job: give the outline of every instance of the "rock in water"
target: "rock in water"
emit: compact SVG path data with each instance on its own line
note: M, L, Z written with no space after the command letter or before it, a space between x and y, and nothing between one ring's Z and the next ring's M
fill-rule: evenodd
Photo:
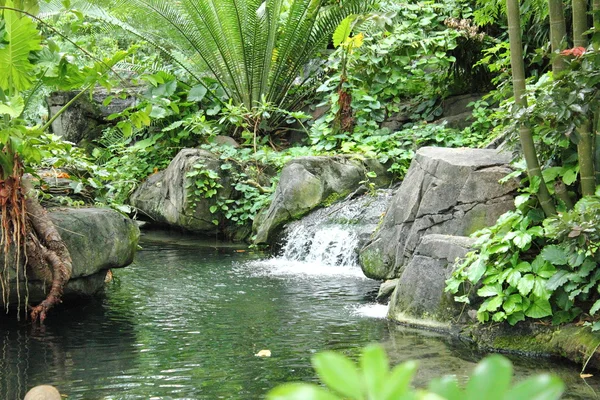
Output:
M58 390L52 386L48 385L40 385L35 387L28 391L24 399L25 400L61 400L61 396Z

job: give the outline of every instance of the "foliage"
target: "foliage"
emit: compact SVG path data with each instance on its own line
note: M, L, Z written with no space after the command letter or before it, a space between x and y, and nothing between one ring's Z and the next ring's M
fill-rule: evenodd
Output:
M599 231L595 223L600 213L600 199L596 197L585 197L578 202L573 209L548 218L538 209L534 208L530 193L517 196L515 203L517 209L501 216L495 225L475 233L478 239L475 245L476 251L470 252L458 265L452 276L447 282L447 291L458 294L461 284L467 287L467 293L457 297L457 301L469 303L473 301L472 290L477 287L477 296L486 299L479 306L477 317L480 322L506 320L512 325L527 318L553 317L553 322L557 324L571 321L583 313L594 316L600 308L598 297L600 290L600 271L597 267L598 259L597 250L600 243ZM595 331L600 329L600 325L596 322L592 327Z
M340 83L347 63L349 72L347 78L343 83L344 89L352 94L352 107L355 112L357 129L377 129L382 121L390 114L403 112L416 113L429 120L438 115L435 99L446 94L449 69L455 59L446 53L456 47L460 34L457 30L448 28L443 23L451 11L449 6L428 2L406 3L382 2L381 9L389 16L394 16L391 31L383 30L376 24L368 24L358 25L354 30L365 29L364 44L346 57L347 48L341 47L329 57L329 67L334 73L317 91L328 93L326 101L333 107L325 119L329 124L337 112L339 96L336 89ZM410 106L405 103L408 98L411 102Z
M512 373L512 364L501 355L493 355L486 358L477 365L470 377L464 389L460 388L455 376L448 376L432 380L426 390L414 389L409 385L416 372L417 364L411 360L395 367L390 372L388 360L382 347L378 345L372 345L363 349L359 362L359 369L349 358L334 352L322 352L312 358L313 365L319 377L329 390L313 384L296 383L284 384L267 393L267 400L301 399L306 400L363 399L378 400L407 399L454 400L485 399L528 400L532 399L547 400L560 398L565 387L558 378L547 375L531 377L511 387Z
M335 6L327 6L321 1L306 0L290 2L275 0L265 2L261 0L179 1L152 0L142 1L94 2L104 7L100 8L83 1L73 3L85 14L122 28L146 40L186 71L191 86L203 85L213 99L223 104L231 101L233 105L252 110L260 103L268 103L279 109L293 111L301 105L300 100L305 94L299 87L311 84L311 76L299 79L306 64L326 43L334 29L347 15L362 11L370 5L369 1L346 0ZM286 117L277 115L269 129L276 129ZM216 89L204 81L207 76L216 82Z

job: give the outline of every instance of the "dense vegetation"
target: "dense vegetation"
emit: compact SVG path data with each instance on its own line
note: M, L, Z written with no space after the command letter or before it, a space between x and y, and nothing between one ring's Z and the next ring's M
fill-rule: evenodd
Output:
M598 134L599 37L594 28L600 26L599 2L574 1L572 5L553 0L497 1L292 1L280 0L158 1L4 1L0 1L0 134L0 169L5 180L22 175L21 165L31 174L43 167L62 168L70 176L74 193L87 193L85 201L133 213L127 198L146 177L165 168L182 147L205 148L218 155L232 172L232 185L240 195L237 199L218 199L211 209L216 219L247 226L270 200L280 170L287 160L300 155L345 153L379 159L401 180L417 148L426 145L477 147L499 142L518 150L513 178L523 179L515 210L501 217L496 225L479 233L478 249L459 265L447 287L460 301L476 304L480 322L550 317L556 324L581 318L599 328L595 315L600 308L600 271L597 267L599 239L596 224L600 208L596 186L600 173L600 138ZM47 132L53 120L42 113L43 98L53 90L76 90L78 99L100 86L114 93L114 97L136 96L136 104L112 116L101 137L85 148L76 147ZM453 95L485 91L489 94L474 104L470 125L459 130L438 122L444 100ZM189 174L196 197L214 197L221 183L215 173L199 165ZM219 135L235 139L241 147L220 146Z

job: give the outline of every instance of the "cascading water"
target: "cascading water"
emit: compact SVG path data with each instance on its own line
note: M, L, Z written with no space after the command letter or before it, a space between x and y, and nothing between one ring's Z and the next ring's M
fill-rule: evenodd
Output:
M353 230L351 226L335 225L327 225L319 227L318 230L309 229L299 223L289 231L287 238L287 242L282 251L282 258L293 261L302 261L330 266L340 266L357 267L358 263L356 251L359 242L357 233Z
M278 257L263 262L263 267L267 265L269 275L287 275L349 277L366 279L358 263L358 251L376 228L382 214L385 210L392 195L391 191L380 191L374 196L367 195L337 203L329 207L314 211L300 220L289 223L284 232L285 242Z

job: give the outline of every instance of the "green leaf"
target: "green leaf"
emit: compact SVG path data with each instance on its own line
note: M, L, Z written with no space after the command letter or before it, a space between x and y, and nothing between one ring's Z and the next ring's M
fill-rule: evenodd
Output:
M520 294L514 294L507 297L502 306L504 310L505 310L508 315L512 314L516 311L521 311L522 297Z
M400 398L408 392L410 384L417 368L416 362L412 361L407 361L395 367L388 376L380 398L377 400L395 400Z
M266 399L269 400L341 400L340 398L330 393L318 386L310 384L299 383L283 384L279 386L267 393Z
M516 270L511 270L508 275L506 280L509 284L511 286L516 288L522 276L520 271Z
M547 280L543 278L539 277L536 277L535 280L532 292L534 296L535 296L542 299L549 299L552 294L552 292L548 290L546 286Z
M389 373L389 363L385 352L381 345L369 345L363 351L360 360L360 366L362 370L367 394L369 398L380 398L381 393Z
M24 111L25 105L23 98L17 94L9 99L7 103L0 103L0 114L8 114L12 118L18 118L22 113Z
M525 316L524 312L519 311L512 314L508 315L507 320L511 326L516 324L518 322L523 321L525 320Z
M445 377L433 379L430 383L428 389L432 392L440 396L445 399L450 400L461 400L464 398L464 394L459 387L456 378L452 376L443 376Z
M197 85L193 87L192 87L189 92L187 97L187 101L194 102L199 102L205 97L207 93L207 89L205 86L201 85Z
M533 237L529 234L525 232L520 232L514 237L513 241L516 246L521 249L523 249L528 246L531 242Z
M478 282L485 272L486 268L485 261L481 258L479 258L467 268L465 272L470 282L474 283Z
M535 281L535 277L531 274L527 274L522 277L517 286L517 288L519 292L522 296L526 296L530 293L533 288Z
M35 69L34 65L30 61L30 53L41 49L41 38L36 26L32 19L22 14L9 10L4 10L5 32L5 38L8 43L5 47L0 48L0 85L0 89L10 93L25 90L31 87ZM6 5L13 4L9 0Z
M503 296L497 296L487 300L483 303L481 307L485 306L485 310L488 311L493 312L497 310L502 305L504 298Z
M600 300L596 300L595 302L590 309L589 312L590 315L594 315L599 309L600 311Z
M557 289L564 284L569 281L571 273L568 271L564 270L560 270L557 272L551 277L549 279L546 283L546 287L550 290L553 291Z
M549 278L555 275L556 271L557 271L555 267L550 263L545 260L539 254L534 260L532 264L532 272L539 276L543 278Z
M493 355L487 357L478 364L472 374L466 387L465 400L501 400L508 389L512 378L512 366L509 360L502 356L498 355Z
M565 387L561 380L556 377L545 374L526 379L513 387L503 398L505 400L551 400L560 399Z
M541 253L542 258L554 265L566 265L568 262L568 255L564 248L560 247L556 245L549 245L545 246Z
M481 297L487 297L496 296L502 293L502 287L499 283L493 286L489 285L484 286L478 290L477 295Z
M538 299L533 301L529 308L525 312L525 316L532 318L542 318L547 316L552 315L552 309L550 304L548 300L544 299Z
M578 172L576 168L572 168L568 170L567 170L563 176L563 181L566 185L570 185L574 183L577 179Z
M344 396L358 400L362 399L362 394L363 390L359 373L354 363L346 357L337 353L328 351L315 355L312 360L313 365L319 377L328 387Z
M350 15L343 20L338 26L333 34L332 38L334 47L338 47L350 36L352 29L352 24L356 17L354 15Z

